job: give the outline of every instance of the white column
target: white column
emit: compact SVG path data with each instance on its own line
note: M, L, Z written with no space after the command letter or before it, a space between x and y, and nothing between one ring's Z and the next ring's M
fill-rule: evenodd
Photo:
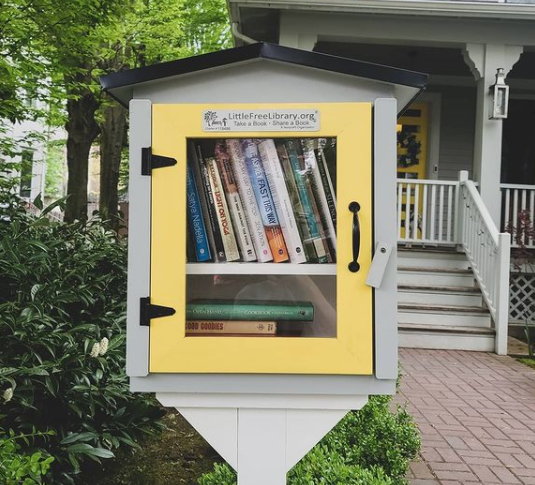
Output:
M477 98L474 155L474 178L479 184L479 188L482 198L490 213L496 225L500 227L501 198L500 187L502 140L502 120L489 120L490 108L492 99L489 93L490 87L494 84L497 68L503 68L506 76L518 60L523 50L523 46L509 46L501 44L467 44L464 52L465 60L471 69L477 83Z
M312 51L317 43L318 37L316 33L301 33L299 30L299 24L294 21L296 20L287 14L284 11L281 15L279 41L279 45Z

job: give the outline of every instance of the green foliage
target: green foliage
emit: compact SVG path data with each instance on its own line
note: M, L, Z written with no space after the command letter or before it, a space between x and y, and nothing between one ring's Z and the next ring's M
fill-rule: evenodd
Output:
M4 485L38 485L43 483L42 478L47 473L54 458L39 450L26 453L21 451L21 442L27 446L31 445L31 440L37 437L44 437L52 433L40 433L22 434L16 435L14 431L10 430L8 434L0 434L0 482Z
M290 483L293 485L309 485L314 484L337 485L341 484L348 485L391 485L394 483L380 467L374 467L367 469L354 464L349 459L338 452L329 449L323 445L318 445L307 456L306 460L302 461L295 466L291 473Z
M235 473L228 464L224 464L214 463L214 469L212 472L205 474L199 478L198 483L200 485L237 485L237 478Z
M128 380L124 372L125 356L126 246L96 219L86 224L52 223L45 215L53 206L46 207L41 218L26 214L20 199L1 189L0 240L0 338L2 345L0 356L0 392L5 396L0 402L0 426L23 433L55 431L46 440L35 437L34 447L46 450L54 459L51 470L56 483L70 483L84 461L114 457L113 450L121 446L136 447L135 439L141 434L152 432L160 427L161 410L147 395L132 395L128 389ZM38 199L33 203L42 209L42 202Z
M293 468L288 477L288 484L294 485L402 485L406 483L404 478L407 472L409 460L416 458L420 445L419 434L412 418L404 408L398 407L395 413L390 410L391 396L374 396L362 410L349 413L336 427ZM236 475L229 466L216 464L213 471L199 478L199 485L236 485Z
M45 197L56 199L64 196L64 189L63 185L64 181L65 165L65 157L64 153L65 147L65 140L56 140L47 143L46 158L45 192Z
M398 407L395 413L391 412L389 406L392 399L388 396L374 396L362 410L349 413L324 440L327 447L340 453L347 453L348 458L351 462L366 468L380 466L395 483L404 483L404 477L408 470L408 462L416 456L420 446L419 435L412 418L404 408Z

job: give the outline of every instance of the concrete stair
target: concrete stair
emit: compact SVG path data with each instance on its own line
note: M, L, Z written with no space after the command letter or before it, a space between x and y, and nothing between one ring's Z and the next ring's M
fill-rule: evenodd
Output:
M483 301L482 295L476 283L468 261L464 254L453 249L398 248L398 318L401 347L437 349L489 351L494 351L494 333L490 314Z

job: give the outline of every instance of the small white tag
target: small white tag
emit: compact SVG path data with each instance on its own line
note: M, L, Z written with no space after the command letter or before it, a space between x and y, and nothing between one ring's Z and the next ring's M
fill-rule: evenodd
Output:
M312 109L285 109L275 110L261 109L239 110L221 110L215 109L204 111L202 117L202 127L204 132L244 132L279 131L291 131L289 132L301 131L312 132L320 130L320 114L318 110Z

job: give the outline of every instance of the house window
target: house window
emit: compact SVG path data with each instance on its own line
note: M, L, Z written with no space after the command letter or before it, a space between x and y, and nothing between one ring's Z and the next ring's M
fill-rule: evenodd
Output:
M21 197L30 198L31 196L31 190L33 167L33 150L23 150L21 157L20 180L20 189L19 193Z

